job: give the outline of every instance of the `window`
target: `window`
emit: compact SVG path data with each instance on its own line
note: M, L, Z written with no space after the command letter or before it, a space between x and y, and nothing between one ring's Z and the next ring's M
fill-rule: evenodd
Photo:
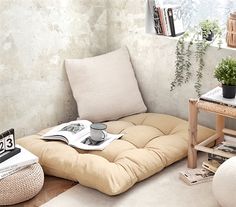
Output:
M222 28L226 28L227 19L230 13L234 11L236 11L236 1L234 0L155 0L160 4L180 4L182 8L182 12L184 24L185 29L198 25L199 22L205 19L217 19Z

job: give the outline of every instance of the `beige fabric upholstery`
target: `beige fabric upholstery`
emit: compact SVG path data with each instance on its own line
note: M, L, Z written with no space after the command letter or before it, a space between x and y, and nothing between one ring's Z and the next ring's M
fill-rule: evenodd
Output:
M81 119L87 119L93 122L98 122L110 120L115 120L119 118L138 113L145 112L146 108L142 99L130 60L129 54L126 48L122 48L120 49L100 56L81 59L68 59L65 61L66 69L74 97L77 103L78 113Z
M44 181L44 174L40 164L37 163L15 173L5 178L0 180L0 205L11 205L25 201L30 199L36 195L41 189L43 185Z
M46 174L52 175L80 182L80 184L93 188L110 195L115 195L123 192L127 190L136 183L158 172L167 166L178 160L183 158L187 155L188 137L188 122L175 117L167 115L150 113L144 113L142 114L134 115L115 121L107 122L109 132L114 133L125 133L122 139L114 141L102 151L89 151L77 150L61 142L49 141L48 142L41 140L39 135L35 135L17 140L17 142L38 156ZM203 127L199 127L199 141L203 140L212 135L214 131Z

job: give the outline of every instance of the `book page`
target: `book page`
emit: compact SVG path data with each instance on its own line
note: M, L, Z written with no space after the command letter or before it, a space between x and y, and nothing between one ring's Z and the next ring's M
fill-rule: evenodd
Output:
M55 127L51 130L45 134L43 135L42 139L59 140L66 142L69 144L76 142L81 139L84 139L84 136L89 136L91 122L87 120L75 120L77 121L73 121L66 123L61 124Z
M75 140L74 138L73 142L70 143L71 146L81 149L88 150L102 150L113 141L117 139L118 139L124 135L122 134L113 134L107 133L107 136L103 141L95 142L90 139L90 135L88 133L88 136L83 136L83 138Z

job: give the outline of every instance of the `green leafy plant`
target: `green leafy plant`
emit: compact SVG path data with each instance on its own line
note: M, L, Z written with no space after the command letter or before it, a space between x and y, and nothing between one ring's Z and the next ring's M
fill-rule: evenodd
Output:
M209 41L211 36L214 37L214 36L218 36L219 38L219 40L221 40L221 36L222 34L218 21L216 20L211 21L207 19L207 20L202 21L199 25L200 25L202 32L202 37L207 40ZM220 45L222 43L221 41Z
M196 92L198 96L200 96L202 83L201 82L203 75L204 65L205 67L204 57L209 46L217 39L219 39L218 43L219 49L222 43L221 40L221 31L218 25L217 21L206 20L199 23L199 25L191 29L183 34L179 39L176 46L176 50L175 55L176 53L175 69L176 67L175 73L175 77L171 84L171 91L175 89L177 86L181 86L185 83L189 82L189 81L192 76L192 72L191 68L192 64L192 56L194 56L196 61L198 65L196 72L196 80L194 86ZM214 37L212 41L208 41L206 38L202 38L203 34L203 30L205 28L206 34L211 28L214 33Z
M221 83L225 85L231 85L235 86L236 84L236 59L234 59L230 57L226 58L221 60L221 61L216 68L214 72L214 77Z

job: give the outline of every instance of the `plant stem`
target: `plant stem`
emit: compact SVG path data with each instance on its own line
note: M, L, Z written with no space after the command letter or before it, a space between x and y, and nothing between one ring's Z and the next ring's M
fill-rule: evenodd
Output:
M211 45L205 40L204 41L198 42L196 45L196 50L197 50L195 54L196 62L198 62L198 68L196 72L196 79L197 77L194 87L197 93L198 97L200 97L201 93L201 86L202 86L201 82L203 75L203 71L205 64L204 60L204 56L206 52L207 48Z
M175 63L176 67L175 74L175 78L171 83L171 92L177 86L181 86L184 80L183 72L184 70L184 64L183 64L185 61L185 53L184 55L185 46L184 42L185 36L183 35L178 41L176 47L176 59Z

